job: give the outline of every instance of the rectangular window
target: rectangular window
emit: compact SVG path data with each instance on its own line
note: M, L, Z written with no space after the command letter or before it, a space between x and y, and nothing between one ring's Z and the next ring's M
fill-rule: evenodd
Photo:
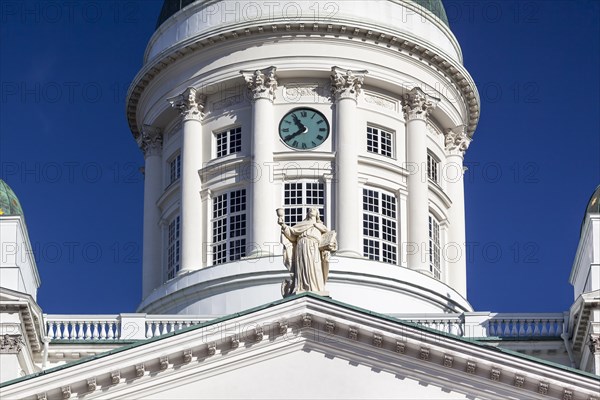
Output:
M434 156L428 152L427 157L427 175L429 179L435 183L439 183L439 163L438 159Z
M216 153L217 157L222 157L231 154L237 153L241 151L242 144L241 127L237 127L222 132L216 133Z
M181 154L179 154L171 160L169 164L170 173L169 178L169 184L171 184L177 180L181 177Z
M393 157L393 146L394 136L391 132L377 128L367 127L367 151L373 153L379 154L383 156L389 157Z
M246 256L246 232L247 228L246 201L246 189L240 189L216 196L213 200L213 215L212 221L213 235L212 239L213 253L213 265L223 264L229 261L234 261Z
M372 260L381 261L393 264L397 264L398 257L397 254L397 208L396 197L373 190L367 189L363 189L363 250L364 256Z
M440 234L439 223L434 217L430 215L429 218L429 257L430 271L437 280L441 279L441 273L440 250Z
M325 223L324 202L324 184L319 182L295 182L284 184L284 198L285 224L292 226L301 221L306 217L308 208L318 208L321 220Z
M169 223L168 228L168 235L167 258L167 280L173 279L180 270L180 216L177 216Z

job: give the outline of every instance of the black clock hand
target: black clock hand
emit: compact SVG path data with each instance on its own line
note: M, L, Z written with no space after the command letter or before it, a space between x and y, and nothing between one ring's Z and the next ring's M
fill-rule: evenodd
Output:
M294 114L292 114L292 119L293 117L294 122L301 130L305 130L306 128L301 122L298 117Z
M285 137L284 140L286 142L302 134L307 132L308 131L306 127L303 126L303 129L296 132Z

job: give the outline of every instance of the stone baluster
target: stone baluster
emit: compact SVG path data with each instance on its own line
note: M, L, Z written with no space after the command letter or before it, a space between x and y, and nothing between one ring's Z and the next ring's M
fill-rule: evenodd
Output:
M84 323L83 321L79 321L77 324L77 340L82 340L84 337Z
M113 322L109 321L106 322L108 329L107 339L111 340L114 339L114 333L113 328L114 326Z
M55 338L55 332L54 328L55 326L55 322L53 321L49 321L47 324L48 328L47 329L47 335L51 340Z
M98 328L98 322L96 321L94 321L93 326L92 336L94 340L96 340L100 338L100 334Z
M91 339L91 329L92 323L91 321L87 321L86 323L85 321L85 328L84 339L87 340Z

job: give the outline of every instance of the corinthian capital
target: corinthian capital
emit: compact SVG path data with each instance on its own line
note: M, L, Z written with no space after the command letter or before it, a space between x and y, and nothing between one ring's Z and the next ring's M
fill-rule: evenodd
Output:
M336 101L341 99L348 98L356 100L362 91L362 86L364 82L364 76L369 72L365 70L349 70L334 66L332 67L331 82L331 91Z
M426 120L431 111L435 108L439 99L433 97L426 94L419 87L415 87L402 97L403 110L407 121L413 120L415 119Z
M163 139L162 130L158 128L147 125L145 125L142 130L141 134L137 137L137 142L140 148L143 152L145 157L159 154L162 149Z
M453 154L458 154L464 157L464 154L468 148L471 140L466 133L466 126L461 125L451 129L447 129L445 133L445 148L448 153Z
M0 337L0 353L4 353L17 354L21 351L22 345L24 344L22 334L12 335L6 334Z
M275 92L277 88L276 67L272 66L259 70L246 70L240 71L245 80L249 90L252 94L254 100L261 99L266 99L273 101L275 97Z
M182 94L169 99L168 100L173 108L178 109L184 121L189 120L195 120L200 121L203 116L204 103L205 99L200 94L197 89L189 86Z

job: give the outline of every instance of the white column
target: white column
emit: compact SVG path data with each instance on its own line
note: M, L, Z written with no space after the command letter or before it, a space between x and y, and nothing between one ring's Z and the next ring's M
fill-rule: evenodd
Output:
M277 220L275 213L275 195L274 184L272 175L273 165L274 139L277 135L276 128L277 124L274 120L273 103L277 86L275 67L269 67L261 70L249 71L241 71L252 97L252 118L251 137L252 171L250 192L250 244L248 257L263 257L271 255L278 242L279 230L276 224Z
M365 134L362 127L357 124L357 100L362 90L365 75L368 71L353 71L333 66L331 75L332 91L335 102L335 118L334 131L336 155L335 176L336 181L335 224L337 233L338 247L337 256L363 257L362 244L362 215L358 179L358 153L362 138Z
M466 245L464 191L464 169L463 162L465 153L471 141L465 133L465 126L460 126L446 131L445 139L446 155L446 164L443 169L442 177L445 181L447 193L452 202L449 212L448 244L443 253L448 271L448 284L466 299L467 294Z
M156 203L162 194L163 190L163 178L162 146L163 138L162 133L159 129L145 125L140 135L137 139L138 143L144 154L145 160L144 174L143 245L143 278L142 297L146 298L153 290L161 285L163 276L161 250L163 246L161 242L160 211Z
M181 266L179 275L202 268L202 262L203 258L202 251L205 247L202 232L203 222L201 200L201 180L198 172L202 167L202 113L203 105L198 92L195 88L189 87L181 95L169 100L171 104L181 112L182 120L182 134L181 198Z
M428 202L428 184L426 168L427 164L427 130L426 125L428 116L435 106L434 99L427 95L417 87L411 90L403 96L403 109L406 121L406 129L407 167L409 174L407 181L408 193L408 243L405 244L408 261L408 267L430 275L428 248L429 235L428 228L429 207Z

